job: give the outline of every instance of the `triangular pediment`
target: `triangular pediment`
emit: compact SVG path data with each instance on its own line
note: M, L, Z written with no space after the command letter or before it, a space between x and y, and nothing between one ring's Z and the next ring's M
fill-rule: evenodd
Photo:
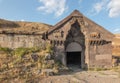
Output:
M77 10L74 10L71 14L59 22L50 29L49 29L47 33L48 33L48 35L52 33L56 30L62 27L68 22L70 22L70 21L74 23L76 22L76 19L78 21L80 25L82 24L83 25L87 28L90 29L91 32L96 32L94 31L100 32L101 32L106 35L108 35L105 37L109 37L110 39L115 36L110 32L108 31L104 28L96 23L92 21L86 17L81 13ZM92 29L93 31L91 31Z
M50 33L57 29L58 28L62 26L67 22L69 21L74 17L80 17L84 15L77 10L74 10L71 14L59 22L50 29L49 28L48 33ZM76 21L75 19L74 22Z

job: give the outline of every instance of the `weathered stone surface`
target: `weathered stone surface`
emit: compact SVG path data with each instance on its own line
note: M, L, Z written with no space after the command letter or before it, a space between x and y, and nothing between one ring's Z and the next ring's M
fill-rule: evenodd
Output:
M44 40L42 40L41 35L21 35L23 34L19 35L9 35L4 34L0 35L0 46L3 47L15 48L24 47L30 47L28 48L33 47L40 47L44 44Z
M44 63L47 64L52 65L56 62L53 60L45 60Z
M45 59L48 60L52 59L51 58L51 54L47 53L45 55Z
M50 44L54 46L54 53L56 60L60 60L63 64L67 66L68 65L67 61L70 59L67 57L69 53L67 52L71 52L72 57L69 58L73 60L73 62L78 61L78 62L81 67L81 68L88 67L108 67L112 66L112 40L114 36L113 34L106 30L104 28L97 24L92 21L79 12L80 11L75 10L75 11L47 31L42 34L38 34L37 31L38 29L34 27L32 27L32 29L36 29L35 32L29 33L19 32L18 34L16 33L9 33L9 31L5 31L3 30L0 34L0 46L3 47L15 48L22 47L38 47L45 46L46 41L47 42L52 43ZM49 55L48 54L45 58L49 60L52 57ZM79 45L78 47L74 45L72 46L74 47L69 47L72 43ZM80 53L77 58L75 56L74 58L76 52L78 52ZM69 51L66 50L69 48ZM80 50L77 50L78 48ZM75 49L76 47L77 49Z
M48 76L52 76L54 73L53 69L43 69L41 73L41 75Z
M38 61L39 57L38 54L33 53L31 56L31 58L32 58L34 62Z
M113 34L106 30L104 28L90 20L80 13L78 12L80 11L75 10L74 12L64 19L58 23L49 30L47 31L48 41L49 39L52 45L53 43L54 49L54 53L56 57L56 59L62 61L63 64L67 66L69 64L67 63L70 57L69 58L66 56L69 56L70 52L73 53L71 58L71 62L74 61L78 61L79 65L81 65L82 68L87 67L111 67L112 65L112 40L114 36ZM81 53L79 54L79 60L73 56L78 56L74 54L77 52ZM71 47L69 45L73 43L75 43L80 45L79 47L74 45Z

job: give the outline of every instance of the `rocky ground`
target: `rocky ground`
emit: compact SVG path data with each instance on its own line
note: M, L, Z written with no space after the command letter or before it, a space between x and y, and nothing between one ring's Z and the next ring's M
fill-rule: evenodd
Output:
M111 69L104 71L101 69L97 68L93 70L93 69L87 70L89 71L81 70L78 66L72 65L70 65L69 68L65 67L58 62L59 61L54 60L54 58L48 54L46 55L46 52L47 54L49 50L50 52L50 47L48 46L45 51L41 50L41 51L36 48L37 49L33 48L30 49L26 48L21 48L14 50L11 51L10 49L6 48L1 48L0 55L0 83L120 83L120 67L111 68ZM48 76L48 73L44 72L46 71L50 72L53 71L53 73L49 74L53 76ZM37 53L32 53L33 51ZM43 56L44 54L45 56ZM39 52L36 52L37 51Z
M74 71L62 73L61 75L49 77L45 78L38 82L39 83L120 83L120 74L119 73L112 70L102 71L83 71L79 69Z
M31 68L31 70L29 70L30 72L29 71L27 75L27 72L23 74L22 72L17 74L20 74L18 75L13 75L15 74L14 71L16 70L11 71L7 71L3 72L0 73L0 76L2 76L2 78L0 78L0 83L120 83L120 71L116 71L116 69L114 70L109 70L101 71L95 70L97 71L90 70L88 71L82 70L79 68L70 68L70 70L62 71L57 75L51 76L42 76L38 73L39 71L37 69ZM26 68L22 68L23 70ZM6 73L5 75L3 74Z

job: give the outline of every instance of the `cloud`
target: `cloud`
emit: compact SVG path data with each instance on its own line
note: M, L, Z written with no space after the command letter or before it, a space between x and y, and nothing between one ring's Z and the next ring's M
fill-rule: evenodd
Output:
M111 18L120 16L120 0L101 0L101 1L94 4L92 9L92 13L97 14L98 14L103 10L108 12L108 16L111 17ZM106 9L107 9L107 10L106 11Z
M120 33L120 28L116 28L112 31L115 33Z
M107 8L108 6L109 12L109 17L116 17L120 16L120 0L110 0L110 3L109 1Z
M22 19L20 21L24 22L26 20Z
M101 2L98 2L93 5L93 7L92 11L98 14L99 13L104 9L108 1L109 0L101 0Z
M67 8L66 4L66 0L40 0L38 1L44 5L38 7L37 10L42 11L46 13L54 13L56 17L58 17L64 13Z

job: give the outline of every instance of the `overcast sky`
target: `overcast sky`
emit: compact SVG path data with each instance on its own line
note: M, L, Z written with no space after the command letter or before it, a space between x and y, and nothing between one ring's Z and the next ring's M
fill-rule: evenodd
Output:
M19 21L23 21L40 22L49 24L54 25L61 20L70 14L73 10L77 9L78 10L87 17L94 21L98 24L102 26L111 32L116 33L120 33L120 0L0 0L0 18L5 19Z

